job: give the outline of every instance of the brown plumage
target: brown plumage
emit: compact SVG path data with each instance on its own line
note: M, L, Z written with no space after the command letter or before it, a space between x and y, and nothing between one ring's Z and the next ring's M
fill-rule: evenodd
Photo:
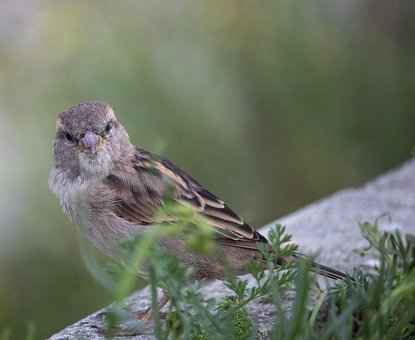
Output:
M207 256L197 255L189 251L180 237L160 241L163 248L178 255L185 265L193 267L192 279L222 279L226 277L230 267L233 275L244 273L246 263L251 260L264 261L258 249L258 243L268 244L267 239L249 225L224 202L205 188L184 171L170 161L131 144L127 132L117 120L111 107L103 102L81 103L59 114L57 120L57 128L54 143L54 166L50 173L49 184L51 189L58 197L64 210L79 229L99 248L110 256L120 255L119 243L122 239L141 233L145 233L156 221L156 213L163 205L169 189L173 187L173 199L179 204L189 204L213 227L217 249ZM334 279L345 279L346 275L334 269L313 263L313 270ZM178 217L167 215L165 222L173 223Z

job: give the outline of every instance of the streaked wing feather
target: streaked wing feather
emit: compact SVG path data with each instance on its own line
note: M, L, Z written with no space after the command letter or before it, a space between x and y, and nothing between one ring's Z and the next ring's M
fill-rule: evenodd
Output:
M202 186L189 175L168 160L149 153L143 149L137 148L137 152L133 159L132 173L113 174L108 176L105 183L110 191L114 192L113 208L118 216L132 222L142 225L146 225L161 221L154 221L157 210L163 206L165 194L167 190L166 183L173 183L175 191L174 197L177 202L190 204L202 217L204 221L212 225L215 230L218 241L229 239L236 247L240 244L245 246L250 242L258 242L269 243L266 239L257 232L221 200ZM165 222L172 222L175 217L165 217ZM127 183L125 178L134 178Z

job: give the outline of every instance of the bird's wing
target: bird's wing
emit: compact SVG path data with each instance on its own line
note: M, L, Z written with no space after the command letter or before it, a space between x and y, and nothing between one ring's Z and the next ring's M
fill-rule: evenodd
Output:
M115 171L105 179L106 192L110 193L107 200L112 205L112 209L119 217L139 225L148 225L162 222L173 223L177 220L177 216L171 215L158 214L159 209L163 207L167 198L171 198L180 204L187 204L196 210L203 220L214 228L217 241L226 240L236 246L256 248L256 242L269 243L264 237L243 221L243 219L221 200L202 186L188 174L168 160L152 154L137 147L134 159L132 161L133 166L128 173L124 173L125 166L119 171ZM163 220L159 221L160 215Z
M266 238L252 228L236 213L221 200L202 186L188 174L168 160L152 154L142 149L137 148L132 168L125 174L125 163L121 171L116 171L107 177L104 183L105 187L103 200L110 204L113 211L121 218L141 226L156 223L174 223L178 221L177 216L172 215L158 214L159 209L163 207L167 198L172 198L179 204L186 204L191 206L202 216L204 222L210 224L215 231L217 242L222 245L258 250L258 243L269 244ZM310 270L333 279L346 279L347 275L335 269L313 262ZM302 255L297 253L290 259L280 258L276 260L278 264L300 258ZM159 215L163 220L157 220ZM270 251L273 251L270 245Z

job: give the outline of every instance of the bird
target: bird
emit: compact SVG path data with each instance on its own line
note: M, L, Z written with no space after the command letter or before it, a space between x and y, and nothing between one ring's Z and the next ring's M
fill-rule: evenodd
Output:
M196 211L212 229L212 235L216 247L207 254L197 254L187 248L184 238L177 237L160 241L160 246L165 250L178 256L184 265L192 268L190 280L213 279L224 279L229 275L227 267L231 268L234 275L246 273L246 265L250 260L264 262L264 258L259 249L259 244L269 245L269 241L240 217L229 205L203 186L190 175L168 159L136 146L131 143L127 132L117 119L111 106L101 101L77 104L58 114L56 122L56 131L53 143L53 165L49 177L49 187L59 200L63 210L78 229L99 249L111 257L120 257L120 242L139 234L144 234L161 221L156 221L156 212L165 205L165 198L172 184L174 188L171 199L178 204L185 204ZM341 271L313 262L311 270L330 278L345 280L348 276ZM165 292L158 304L158 308L162 308L170 299ZM144 315L143 320L147 322L152 318L151 308Z

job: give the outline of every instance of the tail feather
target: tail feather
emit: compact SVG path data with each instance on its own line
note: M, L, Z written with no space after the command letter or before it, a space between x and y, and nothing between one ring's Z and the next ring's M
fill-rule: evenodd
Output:
M320 264L315 262L311 262L311 265L310 270L320 275L322 275L334 280L345 280L351 277L348 275L336 269ZM298 259L304 258L305 259L307 257L301 254L297 253L293 256Z
M319 263L312 262L310 270L316 273L327 277L336 280L346 280L349 276L346 274L333 268L319 264Z
M320 275L322 275L334 280L346 280L348 279L355 282L350 276L336 269L314 262L312 262L310 270ZM217 239L216 242L222 245L237 247L247 249L259 251L257 242L242 241L238 241L226 239ZM295 253L293 257L287 258L281 257L277 259L276 264L280 265L285 262L290 261L297 261L300 259L305 259L308 257L300 253ZM268 244L270 252L274 252L271 245Z

